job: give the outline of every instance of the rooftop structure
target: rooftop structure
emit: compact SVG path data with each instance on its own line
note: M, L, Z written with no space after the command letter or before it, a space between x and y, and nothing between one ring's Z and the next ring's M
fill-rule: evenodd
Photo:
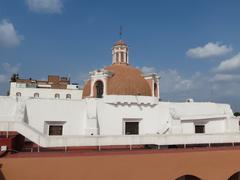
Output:
M78 84L71 84L70 79L71 78L66 77L62 77L55 75L49 75L47 80L36 80L31 78L27 79L24 79L20 78L18 74L14 74L11 78L10 84L9 97L13 97L34 98L48 98L53 99L51 98L60 99L82 99L82 91L79 86Z
M111 65L99 70L96 70L90 73L90 79L86 83L83 89L83 98L90 97L100 97L108 95L123 95L144 96L149 96L156 97L160 98L159 87L159 81L160 77L155 74L145 75L138 69L134 67L129 64L128 51L128 46L123 40L119 40L112 48L112 65Z

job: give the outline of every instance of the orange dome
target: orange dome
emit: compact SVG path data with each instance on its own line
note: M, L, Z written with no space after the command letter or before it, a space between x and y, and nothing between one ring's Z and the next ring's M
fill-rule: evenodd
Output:
M86 81L86 82L83 89L83 95L82 93L83 98L86 97L90 96L91 86L91 81L90 80Z
M125 64L114 64L112 65L105 68L105 69L112 72L113 76L108 79L107 84L107 95L134 95L147 96L151 96L151 90L149 85L142 75L141 71L129 65ZM91 84L89 79L85 85L83 91L83 97L90 96L90 90Z

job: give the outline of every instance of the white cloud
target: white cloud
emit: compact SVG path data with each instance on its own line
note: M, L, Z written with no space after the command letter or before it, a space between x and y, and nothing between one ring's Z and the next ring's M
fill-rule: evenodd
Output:
M1 65L2 73L0 75L0 83L4 83L9 81L11 76L12 76L13 73L18 73L20 69L20 64L12 65L8 63L2 63Z
M193 88L194 88L193 83L194 82L190 79L183 78L178 72L179 71L169 69L169 70L164 71L160 71L159 73L161 77L160 84L161 91L164 92L168 93L171 92L178 92L187 91Z
M11 77L13 73L18 73L20 69L20 64L14 65L12 65L8 63L3 63L1 64L0 65L0 95L6 94L6 93L9 89L9 82Z
M202 47L198 47L190 49L186 52L186 54L188 57L195 58L206 58L215 57L219 56L224 55L232 51L232 48L229 46L223 44L210 42L208 43Z
M154 67L144 66L140 68L139 69L145 74L147 74L156 73L156 69Z
M18 34L16 30L15 29L14 25L9 21L5 19L0 22L0 47L4 47L9 48L17 46L21 43L21 40L23 40L23 36Z
M6 75L0 74L0 83L3 83L7 81Z
M63 4L61 0L26 0L26 2L30 10L38 13L56 13L58 14L62 12Z
M6 73L10 74L17 73L18 73L21 65L20 64L12 65L8 63L2 63L2 66Z
M217 74L210 80L213 82L231 82L236 81L234 82L239 81L240 81L240 75L228 74Z
M159 73L161 77L160 82L160 88L161 98L164 101L184 101L189 98L193 98L196 101L208 101L226 103L230 103L235 110L240 108L239 102L240 98L240 74L223 74L201 73L198 72L190 76L184 77L176 70L168 69L170 70L160 71Z
M215 71L220 72L229 71L240 70L240 53L236 55L231 58L221 62L218 67L214 69Z

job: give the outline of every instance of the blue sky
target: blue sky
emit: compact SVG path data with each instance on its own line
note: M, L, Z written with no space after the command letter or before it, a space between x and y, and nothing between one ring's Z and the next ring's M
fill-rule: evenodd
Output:
M39 79L47 78L48 74L70 75L72 80L82 84L89 71L111 64L111 47L119 38L118 33L120 25L123 26L123 38L130 47L130 64L140 68L146 73L155 71L161 75L160 87L162 99L168 101L183 101L189 97L199 101L211 101L231 104L235 111L240 111L240 25L239 21L240 13L240 0L203 0L199 1L185 0L180 1L176 0L123 0L119 1L111 0L10 0L0 0L0 94L4 95L8 88L8 82L11 74L17 72L21 77Z

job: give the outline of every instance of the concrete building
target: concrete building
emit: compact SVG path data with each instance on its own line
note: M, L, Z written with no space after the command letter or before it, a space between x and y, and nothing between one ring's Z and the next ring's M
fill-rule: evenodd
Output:
M21 79L18 74L13 74L12 78L11 76L9 95L11 97L19 97L27 99L32 98L63 99L74 99L72 100L82 99L82 91L79 86L78 84L71 84L70 82L70 78L66 77L61 77L54 75L50 75L48 76L48 80L33 80L32 78L26 79Z
M48 81L44 81L22 80L17 77L12 79L10 90L10 96L0 97L0 131L7 136L13 131L21 134L28 139L37 144L44 147L97 146L120 145L155 145L159 146L166 145L207 144L224 143L235 143L240 142L239 125L239 119L233 116L233 112L228 104L219 104L208 102L195 102L191 99L181 103L166 102L160 101L160 77L156 74L144 74L138 69L130 65L128 55L128 47L121 39L112 47L112 65L89 73L89 78L86 82L82 92L76 85L71 85L68 79L53 76L49 76ZM67 98L70 93L71 98ZM3 142L1 146L5 146Z

